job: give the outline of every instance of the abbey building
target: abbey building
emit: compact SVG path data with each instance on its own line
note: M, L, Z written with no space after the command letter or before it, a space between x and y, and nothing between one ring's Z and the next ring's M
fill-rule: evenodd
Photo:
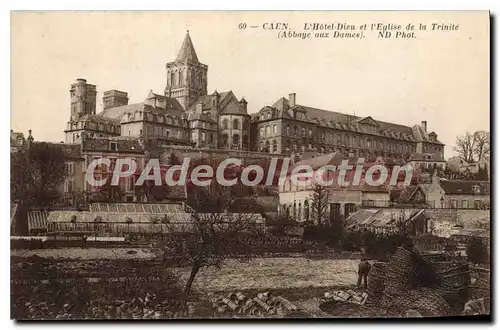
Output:
M427 129L427 122L423 121L418 125L408 126L380 121L369 116L363 118L300 104L295 93L279 98L274 104L263 107L258 113L249 115L245 98L238 98L232 91L208 93L208 66L199 60L188 32L175 60L165 64L165 89L161 94L145 88L144 102L130 104L127 91L110 90L103 93L103 110L96 112L96 86L88 83L85 79L78 79L70 88L71 106L70 118L65 131L66 143L80 143L85 139L109 138L154 140L164 145L173 145L191 148L245 151L282 155L314 153L321 154L337 152L347 156L352 155L375 160L378 156L416 162L420 160L444 163L443 145L438 139L436 133Z

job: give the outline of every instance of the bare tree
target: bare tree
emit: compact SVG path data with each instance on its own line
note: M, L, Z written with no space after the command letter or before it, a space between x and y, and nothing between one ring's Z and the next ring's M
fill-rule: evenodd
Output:
M58 145L43 142L33 144L28 148L11 154L11 191L12 199L19 199L33 205L43 207L51 205L57 202L61 197L61 187L67 175L67 172L65 164L66 156L63 149Z
M489 156L490 154L490 133L485 131L478 131L474 133L474 154L477 160L477 161L481 161L485 156Z
M470 133L471 132L466 132L466 134L462 136L457 137L455 146L453 148L454 151L457 152L460 158L469 163L473 163L474 159L475 143L474 134Z
M327 211L328 209L328 194L327 187L320 185L314 185L313 192L311 204L311 220L312 220L319 224L323 224L327 221L328 217Z
M183 264L187 263L191 268L191 273L185 285L183 304L187 303L193 282L200 269L209 266L219 267L229 259L241 261L249 261L252 256L244 236L259 236L262 232L258 222L261 218L258 214L248 213L226 213L234 202L230 189L216 184L212 184L207 187L199 187L194 191L196 204L190 207L190 222L184 226L184 230L180 231L173 225L171 225L171 234L163 244L163 252L178 251L180 260Z
M486 156L490 155L490 136L489 132L483 131L478 131L474 133L466 132L465 135L457 137L455 146L453 148L454 151L457 152L460 158L469 163L473 163L481 160Z

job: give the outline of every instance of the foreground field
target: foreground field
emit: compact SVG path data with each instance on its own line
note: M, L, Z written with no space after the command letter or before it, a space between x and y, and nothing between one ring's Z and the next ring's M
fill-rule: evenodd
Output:
M333 287L355 285L357 277L357 260L311 260L303 258L259 258L246 263L230 262L219 269L212 267L202 269L193 283L193 290L203 292L261 289L281 289ZM189 268L173 269L181 282L186 282L189 275Z
M117 300L128 300L150 294L172 298L178 284L181 288L186 282L191 271L189 267L167 267L155 257L154 252L144 249L77 249L31 250L11 250L14 283L12 297L14 302L13 317L20 319L41 318L53 318L64 313L64 306L77 306L76 310L82 310L82 304L93 304L97 301L101 304L113 306ZM244 264L231 259L220 268L210 267L201 269L194 281L190 300L195 304L197 317L215 317L208 294L214 292L226 295L232 292L241 292L249 296L254 296L260 292L270 292L274 295L280 295L307 311L310 317L324 316L318 306L318 299L327 291L354 286L356 279L357 260L342 260L325 258L321 260L313 260L302 257L295 258L256 258ZM38 268L32 263L37 259L32 257L42 257L46 266ZM38 284L29 281L25 283L21 280L30 278L40 280L47 284ZM83 299L77 289L87 288L87 298ZM51 286L47 280L54 281L59 284ZM99 314L91 317L100 318L104 315ZM168 280L157 276L168 276Z
M17 257L26 258L36 256L43 258L59 260L64 259L92 260L101 259L105 259L114 260L118 259L122 260L131 259L148 259L156 257L155 253L148 249L136 248L112 248L108 249L104 248L63 248L61 249L21 249L11 250L11 257Z
M230 260L219 269L212 267L202 268L194 281L192 290L202 292L262 289L307 288L350 286L355 284L357 276L357 260L345 260L331 259L313 260L301 257L295 258L257 258L245 263ZM100 260L107 259L111 260L150 259L155 257L155 253L147 249L91 249L72 248L68 249L24 250L11 250L11 256L25 258L35 256L52 259L63 267L71 268L75 265L86 260ZM169 268L169 270L178 278L180 283L185 283L189 277L190 267Z

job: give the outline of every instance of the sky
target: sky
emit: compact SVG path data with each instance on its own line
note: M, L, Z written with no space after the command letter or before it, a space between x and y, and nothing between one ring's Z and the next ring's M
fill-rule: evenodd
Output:
M143 102L151 89L162 95L166 82L165 64L175 59L188 29L200 61L208 66L208 93L232 90L238 98L245 97L250 114L294 92L298 104L406 125L412 125L427 121L428 130L437 132L439 140L445 144L445 158L453 156L452 148L457 136L469 131L490 130L489 46L489 12L210 12L13 12L11 16L11 129L26 133L31 128L36 140L63 141L65 128L70 115L69 86L79 78L86 78L88 83L97 85L97 112L102 109L103 91L116 89L127 92L131 103ZM429 26L433 23L458 24L457 31L417 31L417 37L410 39L382 39L368 30L365 39L277 39L277 31L264 30L263 23L287 23L291 29L302 33L304 23L319 23L376 24L425 24ZM245 30L238 29L241 23L248 24Z

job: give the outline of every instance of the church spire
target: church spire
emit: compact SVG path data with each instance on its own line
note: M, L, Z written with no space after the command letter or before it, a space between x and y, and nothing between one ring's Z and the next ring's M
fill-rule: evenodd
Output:
M184 62L189 61L195 62L197 63L199 62L192 42L189 34L189 30L187 30L186 35L180 50L177 56L176 61Z

